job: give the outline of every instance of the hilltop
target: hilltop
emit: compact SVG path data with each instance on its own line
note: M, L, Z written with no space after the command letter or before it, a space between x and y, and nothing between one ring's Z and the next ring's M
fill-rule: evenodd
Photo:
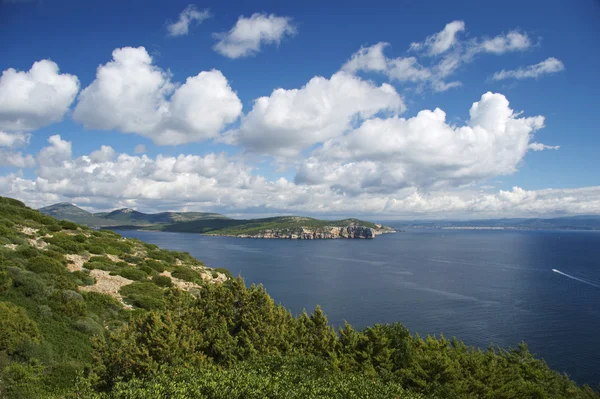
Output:
M124 226L131 226L132 228L149 227L153 225L170 224L199 220L230 219L227 217L218 213L204 212L163 212L151 214L140 212L132 209L126 208L119 209L108 212L91 213L73 204L63 202L38 209L40 212L60 220L66 220L85 225L89 227Z
M588 387L581 387L530 354L525 344L506 350L491 346L485 351L473 349L456 339L412 336L402 324L375 325L358 332L347 323L335 332L321 308L295 315L276 303L260 285L247 288L241 278L232 278L226 270L212 269L187 253L170 251L105 230L96 230L68 221L61 221L31 209L15 199L0 197L0 380L0 398L87 398L91 399L168 397L173 398L255 399L270 398L333 398L368 397L376 399L491 398L558 398L599 399L599 394ZM311 220L295 220L304 224Z
M357 219L329 220L320 220L308 217L288 216L267 218L240 220L231 219L227 220L203 220L160 226L159 230L175 232L201 233L205 234L255 238L311 239L360 238L373 238L381 234L395 232L393 228Z
M60 203L39 209L39 211L59 219L72 221L92 227L102 227L118 229L143 229L242 237L259 238L312 239L357 238L372 238L381 234L395 232L392 228L378 224L353 218L338 220L321 220L308 217L294 216L284 216L256 219L233 219L217 213L189 212L165 212L153 214L147 214L128 208L118 209L110 212L90 213L72 204Z

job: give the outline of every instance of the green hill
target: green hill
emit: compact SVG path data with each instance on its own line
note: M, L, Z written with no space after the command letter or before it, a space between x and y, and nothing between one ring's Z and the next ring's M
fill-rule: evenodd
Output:
M524 344L508 351L493 347L483 351L472 348L455 339L413 336L400 323L373 326L359 332L347 324L335 332L320 308L295 316L272 300L262 286L245 287L242 278L232 278L223 270L210 269L187 253L169 251L107 231L95 231L68 221L60 221L31 209L16 200L0 197L0 398L294 398L520 398L600 398L590 387L581 387L531 355Z
M61 220L66 220L85 225L89 227L99 227L116 226L138 228L144 226L148 227L154 225L179 223L197 220L229 219L225 216L217 213L199 212L165 212L149 214L126 208L119 209L109 212L90 213L70 203L59 203L38 209L45 214Z
M378 234L395 231L393 229L370 222L352 218L340 220L320 220L308 217L290 216L283 216L270 218L239 220L232 219L224 220L199 220L190 222L170 224L158 227L160 230L174 232L202 233L204 234L238 236L265 237L280 238L292 236L299 236L304 233L309 233L314 237L322 237L331 232L333 228L361 227L374 230L374 234Z

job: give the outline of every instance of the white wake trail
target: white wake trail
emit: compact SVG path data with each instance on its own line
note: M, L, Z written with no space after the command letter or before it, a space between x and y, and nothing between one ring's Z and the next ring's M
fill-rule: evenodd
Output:
M593 283L583 279L579 278L573 276L562 272L556 269L552 269L553 272L557 273L566 277L583 283L597 288L600 288L600 285Z

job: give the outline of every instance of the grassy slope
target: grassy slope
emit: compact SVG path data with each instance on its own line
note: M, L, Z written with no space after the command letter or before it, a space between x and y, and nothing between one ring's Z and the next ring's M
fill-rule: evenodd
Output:
M0 197L0 304L8 303L26 312L12 320L0 319L0 397L19 397L4 384L13 384L15 390L23 392L23 397L44 397L43 392L47 394L71 391L75 373L89 365L92 359L92 337L124 324L131 315L117 299L101 293L83 291L79 288L94 287L96 282L91 272L95 269L107 274L124 277L131 281L121 289L122 300L136 309L161 309L174 281L189 281L192 285L201 286L205 283L201 275L204 271L212 275L213 271L186 253L164 251L153 245L130 239L125 240L111 231L93 231L70 222L58 220L26 207L16 200ZM69 272L66 254L78 255L87 260L81 271ZM30 320L36 332L28 338L18 320ZM156 278L164 269L179 279ZM32 246L32 242L48 246L42 249ZM122 261L112 261L108 256L117 257Z

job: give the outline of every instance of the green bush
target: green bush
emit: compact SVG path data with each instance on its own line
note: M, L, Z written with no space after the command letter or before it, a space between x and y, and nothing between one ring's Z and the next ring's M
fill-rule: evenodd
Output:
M166 270L167 265L163 262L155 260L148 259L143 262L142 265L145 266L149 267L160 273L161 273Z
M26 310L9 302L0 302L0 328L0 352L5 350L9 353L13 351L20 345L25 342L39 343L40 337L40 333L37 325L29 316Z
M130 280L138 281L142 281L147 279L148 275L146 272L137 268L131 267L127 267L129 268L124 268L118 271L117 273L121 276Z
M55 259L45 256L37 256L37 257L30 259L27 264L27 269L35 273L47 273L58 274L66 272L66 267L62 263Z
M51 294L49 304L53 311L59 312L67 316L72 317L76 316L81 317L85 316L86 312L86 304L82 295L72 290L66 290L64 291L56 291Z
M137 282L123 286L120 290L120 292L128 303L140 308L149 310L154 309L161 309L165 306L164 295L164 290L153 283L148 281L149 282Z
M175 257L170 251L158 249L154 249L156 250L149 250L147 254L147 256L153 259L158 260L162 260L170 264L175 263Z
M122 259L126 262L128 263L137 264L143 261L143 258L137 256L129 255L124 255Z
M153 282L160 287L166 287L168 288L173 286L173 283L171 279L167 276L157 275L152 278L152 282Z
M0 271L0 294L1 294L8 291L13 285L13 280L11 275L6 271Z
M69 221L65 220L61 220L57 223L59 223L63 230L77 230L78 226L76 223Z
M192 282L199 284L203 283L203 280L200 273L188 267L176 267L174 271L170 274L174 277L185 281Z
M75 323L75 327L79 330L88 334L97 335L101 335L103 332L103 327L92 318L90 317L85 317L80 319Z

